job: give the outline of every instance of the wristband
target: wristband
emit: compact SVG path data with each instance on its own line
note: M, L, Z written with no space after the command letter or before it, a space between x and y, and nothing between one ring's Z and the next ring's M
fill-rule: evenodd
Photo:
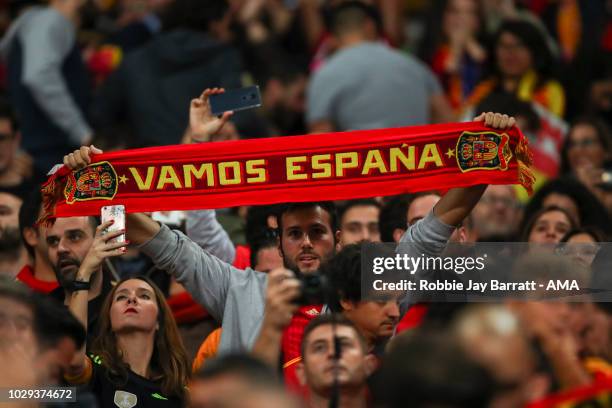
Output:
M72 282L72 291L90 290L91 284L89 281L80 281L76 280Z

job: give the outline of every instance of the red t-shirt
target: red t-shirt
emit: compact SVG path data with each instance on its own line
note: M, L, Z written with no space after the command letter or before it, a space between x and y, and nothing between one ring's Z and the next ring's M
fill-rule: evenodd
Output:
M301 361L300 347L305 328L311 320L320 315L323 305L308 305L300 308L294 315L289 325L285 330L283 334L282 341L283 367L285 383L290 390L302 396L306 396L306 388L301 386L296 375L296 364Z
M39 293L48 294L52 291L56 289L59 285L57 281L45 281L38 279L35 277L33 268L29 265L25 265L21 270L16 277L17 280L22 282L34 291Z

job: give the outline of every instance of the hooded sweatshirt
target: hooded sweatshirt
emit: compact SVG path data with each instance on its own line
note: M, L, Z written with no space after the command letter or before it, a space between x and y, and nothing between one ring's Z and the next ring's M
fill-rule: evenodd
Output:
M128 121L135 131L137 137L136 146L166 145L179 142L188 124L190 99L197 98L206 87L216 87L234 88L240 86L240 78L242 66L238 52L229 46L212 38L204 32L185 29L176 29L159 35L148 44L141 48L128 54L116 72L111 75L95 98L93 115L96 125L107 128L122 119Z

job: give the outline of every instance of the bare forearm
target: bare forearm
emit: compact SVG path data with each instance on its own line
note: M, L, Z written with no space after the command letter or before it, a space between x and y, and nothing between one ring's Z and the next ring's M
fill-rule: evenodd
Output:
M442 223L453 226L460 224L470 213L480 199L487 186L485 185L471 186L473 187L457 188L449 190L439 201L434 208L434 214Z
M146 215L139 213L134 214L126 214L126 229L127 239L132 243L138 245L145 243L152 239L159 232L160 228L159 224Z
M87 331L88 323L88 299L89 291L85 290L71 292L68 306L70 311L83 326ZM68 374L71 376L77 376L81 374L85 368L87 356L86 355L86 344L84 344L82 348L74 356L70 364L70 369ZM82 281L89 281L89 278L85 278L77 274L77 280Z

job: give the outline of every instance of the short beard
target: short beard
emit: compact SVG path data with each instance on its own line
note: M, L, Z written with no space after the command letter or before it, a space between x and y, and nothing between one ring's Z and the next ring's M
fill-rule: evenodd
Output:
M20 232L19 228L15 227L6 227L0 230L0 259L17 259L20 255L21 249L23 246Z
M477 232L479 239L487 239L493 237L510 237L514 235L515 231L514 226L508 224L489 222L491 223L486 223L480 227L480 231L477 230Z
M73 282L75 281L81 263L77 260L72 258L75 263L75 268L73 268L73 272L62 272L61 268L57 264L53 266L57 281L58 281L61 287L71 292Z
M290 270L294 272L297 278L298 277L304 275L304 274L305 273L298 269L298 267L292 260L287 257L281 251L283 258L283 265L285 268Z

